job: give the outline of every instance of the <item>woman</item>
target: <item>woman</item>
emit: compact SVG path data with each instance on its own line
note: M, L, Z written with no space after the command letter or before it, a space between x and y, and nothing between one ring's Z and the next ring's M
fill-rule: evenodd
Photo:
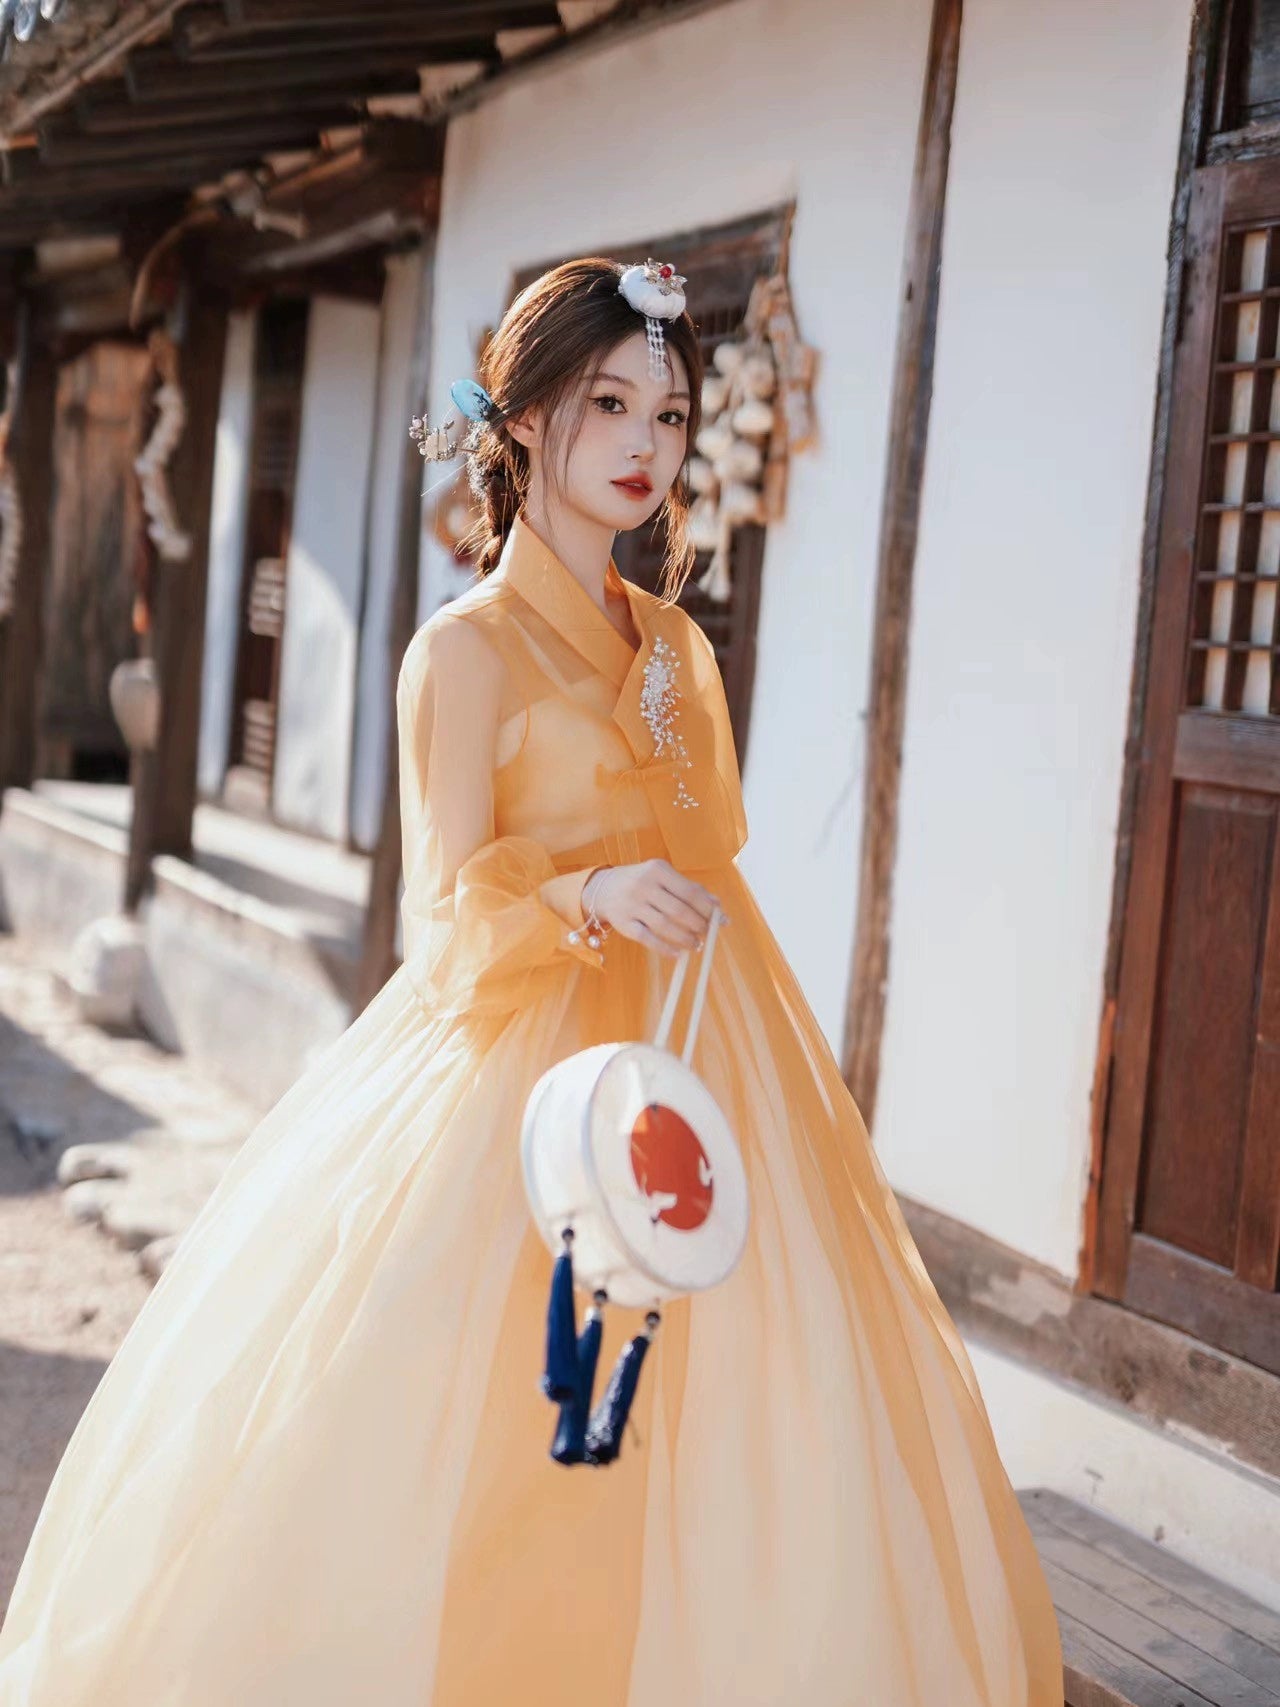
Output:
M680 607L624 581L610 555L615 534L662 517L679 581L684 463L697 427L702 359L671 270L586 259L550 271L517 297L486 351L466 453L483 514L482 576L413 636L397 683L404 861L404 962L373 1001L257 1126L168 1266L94 1394L53 1480L0 1637L0 1707L543 1707L1061 1707L1063 1679L1054 1610L961 1341L929 1280L822 1033L734 861L747 833L722 683L708 641ZM527 1211L517 1145L523 1102L547 1065L595 1041L651 1037L675 956L700 944L716 903L724 911L694 1061L740 1139L752 1204L747 1249L728 1281L666 1307L618 1462L568 1471L547 1455L553 1416L539 1388L550 1259ZM638 1312L609 1311L601 1367L636 1329ZM460 449L447 424L423 439L436 455Z

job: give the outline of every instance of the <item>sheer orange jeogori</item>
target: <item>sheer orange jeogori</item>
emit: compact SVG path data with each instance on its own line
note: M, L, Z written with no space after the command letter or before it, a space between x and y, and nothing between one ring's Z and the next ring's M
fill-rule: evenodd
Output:
M683 611L608 573L627 597L642 644L635 653L568 571L521 519L497 569L417 630L397 683L404 852L404 962L369 1006L258 1124L173 1258L94 1393L53 1479L0 1635L1 1707L699 1707L1062 1707L1061 1654L1052 1603L960 1337L929 1280L825 1039L734 860L748 833L721 679L709 643ZM527 1090L550 1062L598 1040L651 1036L673 961L613 932L600 951L575 938L583 881L595 866L657 855L709 886L726 907L693 1060L740 1137L751 1195L752 1223L742 1264L718 1289L667 1305L618 1463L561 1468L546 1456L556 1414L538 1390L550 1257L528 1217L517 1136ZM638 1311L607 1312L602 1371L639 1324ZM678 689L655 714L649 660L661 639Z

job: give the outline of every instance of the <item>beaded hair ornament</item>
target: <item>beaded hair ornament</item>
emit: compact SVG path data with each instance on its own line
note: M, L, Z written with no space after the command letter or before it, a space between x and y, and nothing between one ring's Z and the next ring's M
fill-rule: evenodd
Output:
M645 318L650 376L661 380L665 371L665 340L663 321L677 319L686 307L685 280L672 265L649 258L645 263L628 266L619 277L618 289L630 305ZM440 463L452 459L464 443L459 416L473 423L486 424L498 410L488 391L472 379L461 379L452 385L449 392L457 413L450 413L439 426L431 427L423 417L413 416L410 433L424 459Z

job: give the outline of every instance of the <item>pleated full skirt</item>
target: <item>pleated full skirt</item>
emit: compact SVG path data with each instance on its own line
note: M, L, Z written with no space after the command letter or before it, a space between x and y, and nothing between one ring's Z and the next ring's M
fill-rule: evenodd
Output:
M603 972L571 963L555 992L509 1020L432 1020L401 970L255 1128L162 1276L92 1396L51 1484L0 1634L1 1707L661 1707L1062 1707L1057 1623L1031 1539L1000 1461L966 1351L926 1274L826 1043L736 866L699 874L726 906L694 1060L742 1142L753 1216L742 1263L719 1288L666 1306L620 1459L609 1468L560 1467L546 1455L556 1414L539 1390L550 1257L528 1217L517 1147L523 1100L544 1068L570 1050L612 1037L651 1036L672 962L614 934ZM601 1378L641 1313L607 1311ZM694 979L688 978L676 1022L678 1043Z

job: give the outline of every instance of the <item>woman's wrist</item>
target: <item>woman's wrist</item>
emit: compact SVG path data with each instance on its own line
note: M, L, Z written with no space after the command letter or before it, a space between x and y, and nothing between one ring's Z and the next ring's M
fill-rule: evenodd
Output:
M613 868L607 865L602 865L593 869L586 879L581 892L581 904L585 919L599 918L595 911L594 902L600 887L600 882L606 872Z

